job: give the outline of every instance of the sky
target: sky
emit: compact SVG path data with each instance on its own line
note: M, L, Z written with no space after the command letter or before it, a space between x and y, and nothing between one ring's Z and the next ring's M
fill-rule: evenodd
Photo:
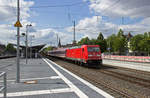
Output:
M68 44L72 43L73 37L73 21L75 21L76 33L76 40L78 41L84 37L89 37L90 39L98 37L99 32L102 32L105 38L106 38L112 34L116 34L120 28L123 30L126 35L129 32L134 35L137 34L142 34L150 31L150 0L20 0L20 21L23 26L20 30L20 33L26 33L26 24L32 24L32 27L28 27L29 41L29 45L36 45L42 44L53 45L57 45L57 34L60 39L62 44ZM17 19L17 0L0 0L0 43L5 44L12 43L16 43L16 29L14 25ZM22 35L20 39L20 44L24 46L25 39Z

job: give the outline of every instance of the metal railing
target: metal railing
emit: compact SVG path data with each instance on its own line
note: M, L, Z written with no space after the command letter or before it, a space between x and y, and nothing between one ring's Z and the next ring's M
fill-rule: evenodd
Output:
M6 76L7 78L6 72L0 72L0 77L3 77L3 86L0 86L1 88L0 87L0 92L4 91L3 92L3 97L6 98L7 98L7 82L6 78L7 80Z

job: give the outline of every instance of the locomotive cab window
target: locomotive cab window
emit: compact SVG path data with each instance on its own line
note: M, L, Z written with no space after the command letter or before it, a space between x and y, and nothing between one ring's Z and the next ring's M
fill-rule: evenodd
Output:
M99 47L88 47L88 52L100 52L100 51Z

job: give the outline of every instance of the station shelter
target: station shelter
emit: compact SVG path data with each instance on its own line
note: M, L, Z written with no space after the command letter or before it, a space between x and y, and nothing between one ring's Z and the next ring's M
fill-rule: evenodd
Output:
M27 57L30 58L39 58L41 56L39 54L41 49L46 45L44 44L45 45L41 45L31 46L27 48L28 52L27 50ZM21 57L26 57L26 46L20 46L21 48L20 54L21 52Z
M40 54L39 54L41 50L45 45L46 44L42 44L42 45L28 46L27 51L27 57L29 58L39 58L40 56ZM26 57L26 46L20 45L20 55L23 59L24 58ZM16 44L12 44L12 45L17 46Z

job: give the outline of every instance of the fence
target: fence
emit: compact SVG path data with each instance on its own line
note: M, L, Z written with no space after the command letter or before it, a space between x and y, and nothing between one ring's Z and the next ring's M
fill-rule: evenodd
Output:
M150 57L148 56L126 56L112 55L103 55L103 57L102 55L103 59L108 59L117 60L124 61L137 62L143 62L150 63Z
M7 98L7 82L6 78L7 80L6 76L6 72L1 72L0 75L0 77L3 77L3 86L1 86L0 91L1 93L3 90L3 95L4 93L3 97L6 98Z

